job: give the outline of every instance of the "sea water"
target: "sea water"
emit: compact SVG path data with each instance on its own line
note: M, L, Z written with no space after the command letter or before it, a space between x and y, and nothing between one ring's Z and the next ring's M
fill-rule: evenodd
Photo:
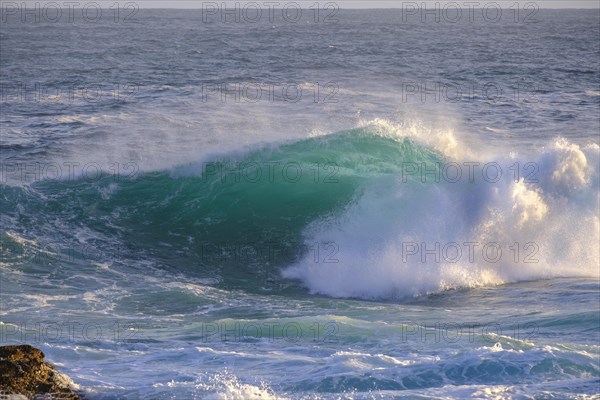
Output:
M506 10L498 20L482 13L450 19L392 10L339 11L334 6L303 10L299 18L280 13L224 18L217 10L146 10L120 5L121 13L105 8L100 17L76 13L26 15L4 10L1 29L2 262L0 272L0 343L33 343L91 399L144 398L290 399L485 398L590 398L599 392L599 165L600 95L598 10Z

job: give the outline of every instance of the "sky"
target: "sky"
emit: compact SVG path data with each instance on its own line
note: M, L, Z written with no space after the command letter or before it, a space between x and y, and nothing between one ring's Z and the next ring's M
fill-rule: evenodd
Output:
M75 1L70 0L71 3L80 3L82 7L89 3L99 4L104 8L118 3L122 6L128 3L134 3L140 8L192 8L201 9L204 5L225 3L227 7L234 7L235 3L244 4L254 3L268 8L270 3L275 5L270 7L281 8L287 4L299 4L304 8L308 8L316 3L323 9L327 3L333 3L340 8L401 8L409 4L419 4L426 3L427 7L434 8L436 3L442 5L450 3L458 4L462 8L476 7L481 8L490 5L500 4L502 8L509 8L517 3L521 9L525 9L529 3L533 3L539 8L591 8L600 9L600 0L491 0L417 0L413 1L395 0L216 0L212 1L198 0L118 0L96 0L92 1L84 0ZM62 0L49 1L37 0L24 2L28 7L33 4L56 3L60 4ZM7 1L1 0L0 4L15 3L22 4L24 1ZM468 4L475 4L474 7Z
M540 8L600 8L600 0L539 0L535 1L523 0L496 0L492 1L486 0L439 0L435 1L431 0L418 0L414 1L392 0L335 0L331 1L327 0L238 0L228 1L218 0L214 1L194 0L138 0L136 2L140 8L202 8L203 4L220 4L224 2L229 6L233 7L236 2L242 5L250 3L256 3L260 5L270 2L284 5L287 3L297 3L307 8L316 3L318 3L321 8L328 3L334 3L341 8L401 8L409 4L420 4L425 3L429 7L435 7L436 3L442 5L450 3L455 3L464 8L473 7L468 4L474 4L475 8L485 7L487 5L500 4L502 8L509 8L517 2L522 10L529 3L534 3ZM280 8L275 5L274 8Z

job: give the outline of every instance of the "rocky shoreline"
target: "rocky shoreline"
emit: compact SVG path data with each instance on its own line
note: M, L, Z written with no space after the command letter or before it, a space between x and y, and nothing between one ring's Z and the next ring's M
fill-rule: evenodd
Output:
M67 376L57 371L53 365L44 361L45 354L40 350L30 345L11 345L7 346L0 346L0 398L7 398L11 400L32 399L45 399L78 400L84 398L71 389L72 382Z

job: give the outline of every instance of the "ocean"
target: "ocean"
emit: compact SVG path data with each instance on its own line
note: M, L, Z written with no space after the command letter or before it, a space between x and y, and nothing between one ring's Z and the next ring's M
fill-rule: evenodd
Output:
M437 9L340 10L335 2L259 10L253 6L227 11L215 2L196 10L149 10L131 3L75 8L52 2L26 12L14 3L3 6L0 34L1 229L0 300L0 344L28 343L37 347L90 399L590 399L600 394L600 224L599 220L600 120L600 10L545 10L523 2L507 8Z

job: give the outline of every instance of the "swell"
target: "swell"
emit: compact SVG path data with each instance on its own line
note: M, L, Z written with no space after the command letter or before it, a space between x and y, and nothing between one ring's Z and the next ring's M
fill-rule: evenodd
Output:
M90 258L100 258L116 246L120 250L114 262L146 268L148 261L162 269L207 277L223 287L253 290L273 290L289 287L294 281L314 292L336 297L397 298L460 288L564 276L597 276L599 231L598 208L598 145L578 146L560 138L530 159L509 155L491 160L505 172L495 179L476 174L472 180L466 171L462 179L438 178L449 164L464 166L475 161L457 156L468 153L465 145L455 140L402 136L385 124L378 125L266 147L242 155L231 154L165 171L145 173L131 179L108 177L92 182L81 178L73 181L45 181L22 187L4 186L2 200L5 247L21 247L12 234L36 242L38 247L45 241L88 244L99 248ZM453 155L447 157L438 148L448 148ZM4 257L13 263L19 258ZM526 173L533 165L535 174ZM515 175L515 164L521 173Z
M94 181L82 178L69 181L47 180L23 187L4 186L1 206L8 211L5 215L5 232L16 232L22 237L36 239L40 248L46 243L87 243L105 249L89 252L99 256L114 252L109 246L119 247L120 261L151 259L162 268L191 273L214 279L227 287L253 288L281 284L280 268L299 260L308 253L317 251L305 238L304 231L312 222L333 218L359 199L368 181L397 176L403 162L437 162L441 156L407 138L392 138L374 134L367 129L355 130L298 141L277 146L268 146L243 155L218 156L211 161L181 166L171 170L143 174L132 179L110 176ZM9 235L3 235L4 248L19 246Z

